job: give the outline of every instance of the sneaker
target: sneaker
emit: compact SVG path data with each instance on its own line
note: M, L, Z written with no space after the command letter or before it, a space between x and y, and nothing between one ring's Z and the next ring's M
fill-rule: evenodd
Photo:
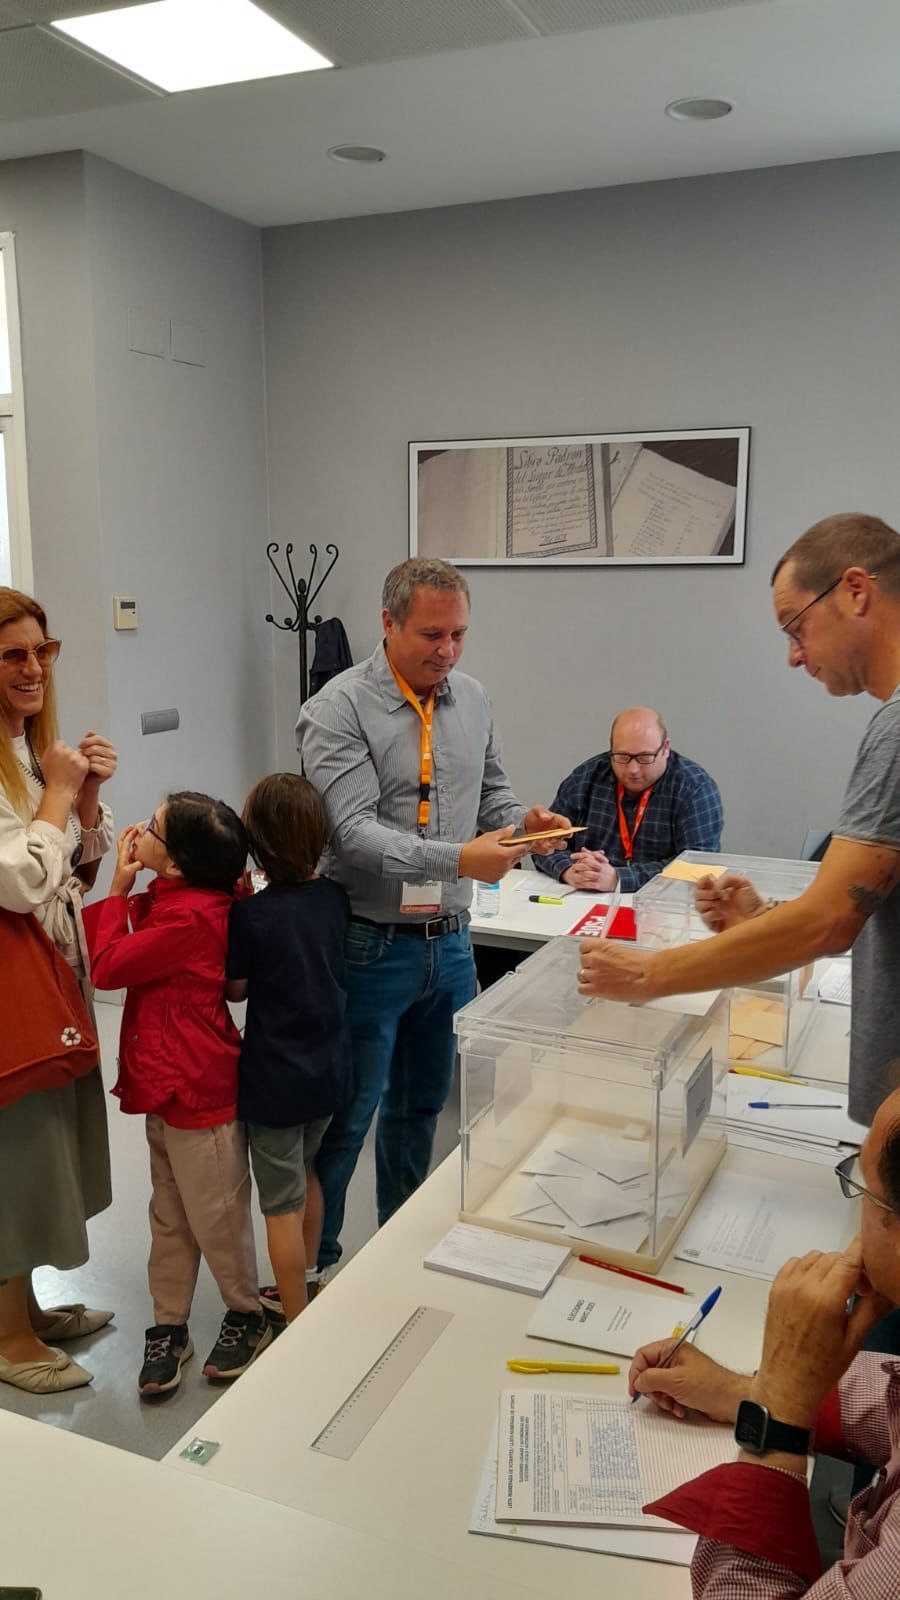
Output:
M193 1355L193 1345L189 1335L187 1324L175 1325L156 1325L146 1330L144 1360L138 1382L141 1395L153 1395L174 1391L181 1382L181 1367Z
M224 1317L217 1340L203 1367L203 1374L211 1379L229 1380L241 1375L272 1340L273 1332L265 1313L258 1314L228 1310Z
M307 1272L306 1277L307 1297L311 1302L327 1285L332 1269L328 1266Z
M260 1287L259 1299L267 1314L271 1320L282 1323L286 1321L283 1305L276 1285Z

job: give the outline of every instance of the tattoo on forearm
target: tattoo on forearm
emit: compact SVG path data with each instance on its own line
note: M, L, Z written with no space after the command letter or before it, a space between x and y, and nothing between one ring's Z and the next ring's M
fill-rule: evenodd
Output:
M850 887L849 893L851 899L864 916L868 917L875 912L883 897L877 888L857 884Z

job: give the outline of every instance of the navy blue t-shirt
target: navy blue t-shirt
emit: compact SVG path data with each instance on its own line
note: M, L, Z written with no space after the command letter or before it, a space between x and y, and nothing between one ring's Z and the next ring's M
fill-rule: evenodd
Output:
M332 1114L349 1099L351 1079L344 944L351 909L344 889L326 878L315 878L299 884L270 884L258 894L236 902L231 910L227 978L248 981L247 1019L239 1068L238 1114L242 1120L273 1128L294 1127Z

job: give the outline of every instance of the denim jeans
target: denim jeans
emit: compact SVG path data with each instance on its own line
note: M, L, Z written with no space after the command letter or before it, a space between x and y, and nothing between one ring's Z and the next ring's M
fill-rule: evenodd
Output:
M379 1111L376 1133L376 1192L378 1223L381 1227L427 1176L437 1119L451 1089L456 1049L452 1023L454 1013L475 996L476 979L468 928L433 940L396 934L390 929L352 921L347 935L346 950L354 1083L354 1095L348 1106L333 1117L316 1158L316 1170L323 1188L325 1208L319 1265L325 1267L338 1261L346 1193L373 1116Z

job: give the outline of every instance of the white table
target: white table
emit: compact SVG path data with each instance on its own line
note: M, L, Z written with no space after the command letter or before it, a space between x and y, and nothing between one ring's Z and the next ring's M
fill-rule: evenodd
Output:
M482 1600L531 1600L533 1588L471 1574L463 1585L453 1565L377 1535L366 1535L261 1498L222 1487L203 1475L205 1469L193 1465L182 1478L154 1461L0 1410L0 1457L3 1463L3 1491L0 1506L0 1585L39 1587L45 1600L240 1600L262 1593L270 1600L293 1600L305 1593L331 1600L459 1600L464 1593ZM291 1424L282 1411L270 1420L273 1429Z
M473 943L495 945L530 952L551 938L568 933L569 928L595 904L609 904L609 896L600 891L573 891L543 874L519 869L510 871L500 883L500 913L494 918L479 917L473 906L470 928ZM560 906L534 904L529 901L529 892L551 897L564 896L564 904ZM634 896L622 895L620 905L631 906Z
M530 1297L428 1271L421 1260L453 1222L458 1204L458 1153L454 1153L203 1420L200 1431L222 1445L203 1473L217 1483L270 1499L450 1563L459 1575L461 1594L478 1593L480 1585L507 1582L545 1593L565 1593L568 1600L631 1600L637 1588L644 1600L684 1600L690 1593L688 1570L472 1535L467 1528L501 1388L511 1381L504 1362L529 1351L523 1332L535 1303ZM310 1444L419 1304L453 1311L452 1321L347 1462L313 1452ZM748 1371L758 1364L768 1284L729 1275L721 1306L705 1327L700 1343L709 1353ZM785 1175L783 1160L735 1149L724 1158L733 1169L756 1173L764 1180ZM677 1262L661 1273L692 1288L708 1290L717 1279L709 1270ZM790 1179L823 1190L836 1183L832 1171L793 1161ZM178 1447L163 1462L181 1477L198 1471L177 1455ZM578 1389L586 1380L556 1376L524 1381ZM619 1377L598 1379L607 1395L625 1390L627 1362ZM571 1360L571 1351L542 1345L543 1352ZM567 1273L585 1275L592 1269L570 1262Z

